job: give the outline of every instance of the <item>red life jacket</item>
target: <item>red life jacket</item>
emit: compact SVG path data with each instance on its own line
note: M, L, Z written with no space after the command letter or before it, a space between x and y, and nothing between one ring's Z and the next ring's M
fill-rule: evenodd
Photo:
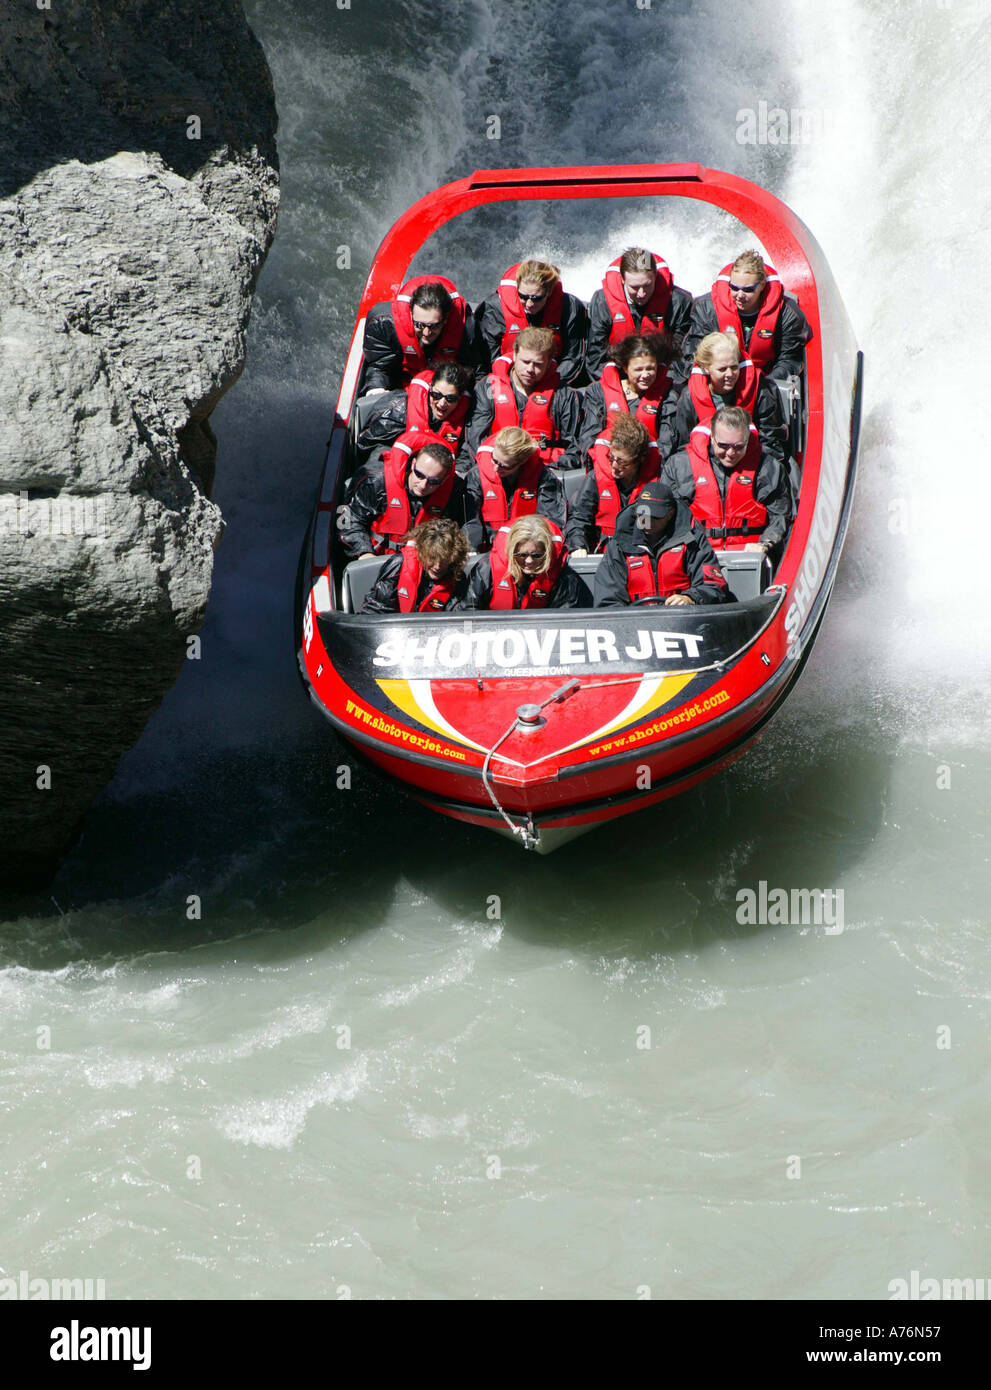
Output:
M439 275L421 275L411 279L402 286L391 304L393 324L398 338L402 355L401 369L404 379L409 379L429 366L435 367L444 361L456 361L466 323L466 304L451 280ZM440 337L434 346L429 363L414 332L410 300L417 287L431 283L439 283L446 289L453 302L453 307L447 318Z
M712 285L712 301L716 314L720 331L734 333L742 353L745 348L756 367L766 368L774 362L773 336L784 300L784 293L780 278L772 266L766 264L767 284L748 345L745 340L742 322L728 289L731 278L732 263L725 266Z
M496 434L503 428L520 426L535 439L540 447L540 457L543 463L553 463L566 452L564 445L556 443L557 431L552 415L553 393L560 383L559 373L553 363L537 388L529 395L521 416L510 376L510 366L505 358L499 357L493 364L493 369L488 378L493 400L494 414L492 433Z
M609 434L605 433L598 438L590 451L597 485L599 499L595 522L601 533L600 548L606 539L615 533L616 520L621 509L634 503L645 483L659 478L661 462L658 447L651 443L627 502L622 502L618 484L612 474L608 458Z
M434 374L431 368L413 377L406 389L407 405L406 432L420 431L438 438L455 453L459 445L471 399L465 394L450 416L434 429L429 422L429 402L428 395Z
M492 584L492 595L489 609L545 608L566 561L568 553L562 535L554 523L548 521L553 537L553 550L550 568L547 573L534 578L521 601L514 581L509 570L506 548L510 526L502 526L496 535L490 557Z
M692 430L687 451L692 470L695 490L690 510L694 518L705 525L708 538L714 550L739 549L750 541L758 538L767 522L767 510L754 496L754 485L761 458L761 449L755 427L751 426L749 444L740 464L726 474L725 500L721 499L709 456L710 428L699 425Z
M709 424L717 408L714 400L707 370L695 365L689 374L688 385L698 424ZM762 374L754 365L750 358L740 360L741 371L737 381L732 405L747 410L753 419Z
M402 563L398 577L397 588L400 612L409 613L413 611L423 574L422 565L414 542L410 540L405 543L402 549ZM441 611L445 608L453 593L453 587L449 581L445 580L433 584L417 607L418 612Z
M476 463L480 477L482 494L481 517L488 526L497 527L510 523L522 516L536 514L539 483L545 466L538 452L516 475L516 486L508 512L506 496L502 480L495 469L492 451L493 434L476 451Z
M624 555L627 566L627 589L631 600L649 596L666 598L672 594L687 590L691 585L685 562L685 544L681 543L659 553L656 559L645 549L634 554Z
M660 406L669 388L670 374L667 367L659 364L659 370L655 381L645 394L639 398L634 417L645 426L652 439L657 440L660 418ZM600 378L603 391L607 422L618 412L630 411L630 403L623 388L619 368L611 363L604 367Z
M405 534L423 521L444 515L454 487L456 474L453 466L443 484L426 496L415 517L411 518L411 507L406 485L413 454L428 443L446 444L435 435L417 431L407 431L397 439L385 457L384 470L386 493L386 505L384 513L372 522L373 544L377 536L383 538L376 548L378 554L389 547L389 541Z
M506 327L501 344L501 353L511 357L515 339L519 332L529 326L548 328L554 335L553 359L559 360L563 345L560 329L563 315L564 296L561 281L557 281L546 300L537 323L530 325L518 290L516 277L519 269L519 263L507 269L499 283L498 293Z
M627 299L622 276L619 268L622 257L617 257L607 268L602 283L602 287L611 318L609 344L617 343L632 333L647 335L664 330L673 290L673 276L665 261L653 252L657 278L653 293L644 308L639 330L635 325L633 314Z

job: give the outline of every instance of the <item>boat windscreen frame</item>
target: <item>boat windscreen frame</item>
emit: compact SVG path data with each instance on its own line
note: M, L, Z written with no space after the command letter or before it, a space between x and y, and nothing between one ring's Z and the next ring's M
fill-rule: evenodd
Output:
M319 506L331 509L336 498L350 412L353 406L360 367L364 325L372 307L391 300L408 277L409 268L429 236L455 217L487 203L593 198L681 197L709 203L733 215L760 241L790 295L795 296L813 331L806 349L806 406L805 473L799 511L775 579L789 584L805 547L812 519L823 440L823 352L819 285L836 289L827 263L810 230L780 199L740 176L691 163L483 170L432 191L401 215L383 238L365 282L335 415ZM325 570L327 559L314 554L314 577Z

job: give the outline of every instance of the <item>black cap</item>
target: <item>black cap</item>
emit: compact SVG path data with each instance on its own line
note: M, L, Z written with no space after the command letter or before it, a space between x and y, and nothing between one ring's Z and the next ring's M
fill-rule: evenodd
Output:
M668 513L676 508L676 497L668 485L660 481L653 481L646 484L642 489L632 505L636 511L642 506L655 518L665 518Z

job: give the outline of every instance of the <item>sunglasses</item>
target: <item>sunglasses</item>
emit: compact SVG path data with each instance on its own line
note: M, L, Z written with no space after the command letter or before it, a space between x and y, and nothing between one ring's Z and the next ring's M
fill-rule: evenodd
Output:
M728 285L729 290L734 293L745 294L750 294L758 290L762 287L763 282L758 282L752 285L742 286L734 284L730 281Z
M412 321L414 330L422 332L438 332L442 330L443 326L443 322L435 323L430 323L413 319Z
M444 401L450 403L455 403L459 401L460 397L458 393L450 394L432 389L428 389L428 394L430 399L435 402Z
M434 488L445 482L449 471L439 477L432 477L427 475L420 471L414 462L411 466L412 473L428 487Z
M713 446L718 450L724 451L741 452L747 448L747 443L729 443L713 440Z
M526 294L520 291L519 294L521 301L526 302L538 302L546 298L549 292L545 291L535 294Z

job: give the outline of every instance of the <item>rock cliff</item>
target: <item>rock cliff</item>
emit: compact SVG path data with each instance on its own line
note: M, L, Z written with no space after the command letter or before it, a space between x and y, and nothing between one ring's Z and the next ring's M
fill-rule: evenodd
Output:
M209 499L217 451L208 416L242 369L253 286L274 235L278 198L275 97L265 59L237 0L6 0L0 18L0 467L0 883L14 888L44 884L72 842L87 808L174 681L205 611L222 516Z

